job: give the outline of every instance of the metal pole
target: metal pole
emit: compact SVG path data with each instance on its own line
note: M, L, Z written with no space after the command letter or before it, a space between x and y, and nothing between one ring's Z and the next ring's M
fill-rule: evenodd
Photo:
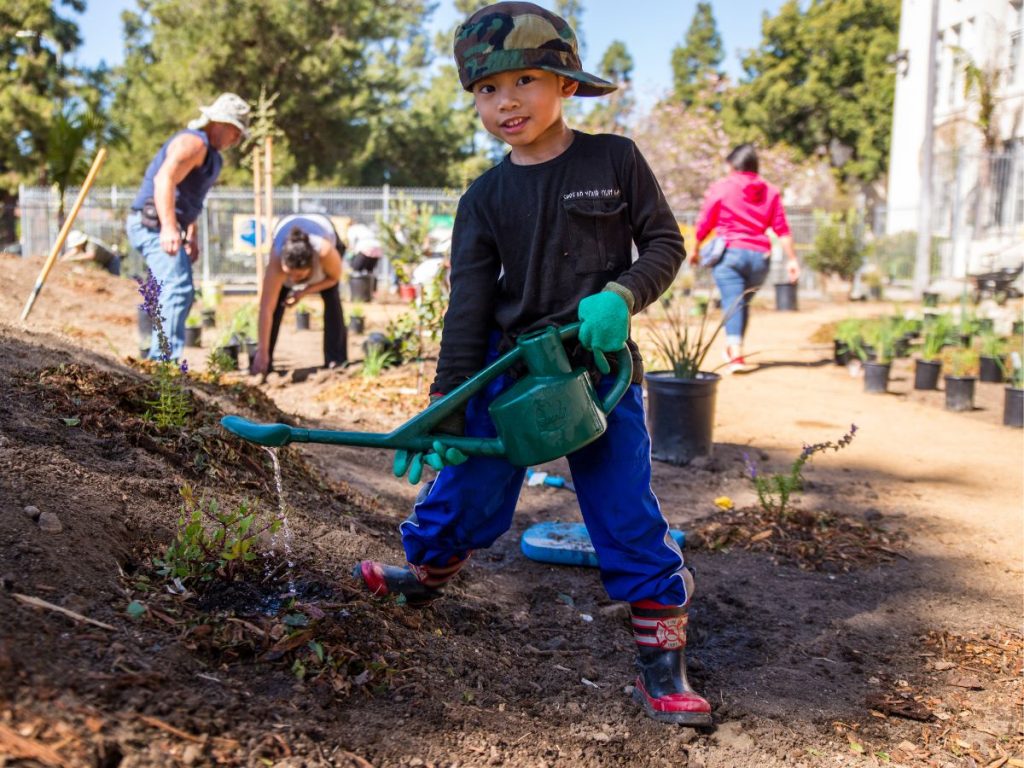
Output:
M292 184L292 198L293 208L292 213L300 213L300 188L298 184Z
M266 220L265 239L267 255L269 255L272 248L273 230L273 180L272 149L272 135L267 135L264 140L264 185L263 189L265 200L263 212ZM258 291L262 289L263 261L261 257L260 264L260 287Z
M264 224L262 215L260 147L256 146L253 150L253 187L254 203L253 226L254 246L256 270L257 294L257 304L260 300L262 289L264 262L263 257L263 230Z
M204 304L209 308L212 297L205 294L206 291L211 291L209 235L210 224L209 201L204 204L202 211L201 250L203 262L202 266L204 298Z
M925 124L922 152L921 173L921 187L919 199L918 232L913 283L913 293L920 298L928 286L930 279L932 217L932 200L934 140L934 118L936 79L936 46L938 30L938 20L939 0L932 0L931 5L926 65L927 69L926 86Z

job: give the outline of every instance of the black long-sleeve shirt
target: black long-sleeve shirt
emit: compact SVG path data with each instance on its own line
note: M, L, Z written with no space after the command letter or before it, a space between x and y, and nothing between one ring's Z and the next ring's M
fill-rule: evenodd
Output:
M460 199L454 226L451 263L451 297L444 324L436 379L430 391L446 393L483 367L491 332L496 329L502 333L502 349L510 346L518 335L550 325L563 325L576 320L578 302L614 282L628 289L634 299L630 310L635 314L653 302L670 286L685 256L680 230L655 177L633 141L621 136L576 133L568 150L550 161L533 165L514 165L508 157L477 179ZM643 365L634 343L629 341L634 360L634 381L641 381ZM639 256L632 259L634 242Z

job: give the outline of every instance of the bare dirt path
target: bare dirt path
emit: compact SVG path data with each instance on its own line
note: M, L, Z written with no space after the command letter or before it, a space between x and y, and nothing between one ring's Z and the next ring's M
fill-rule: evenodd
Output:
M152 618L129 623L121 571L145 568L141 541L167 542L177 514L177 490L184 481L206 484L212 476L85 422L79 434L40 403L41 392L65 410L83 403L80 391L54 401L55 366L75 364L122 375L118 358L136 349L133 286L97 273L56 269L25 330L15 321L40 265L5 259L8 282L0 295L0 478L0 755L11 765L48 765L44 752L28 758L29 745L57 750L68 765L487 766L1024 765L1021 664L1024 531L1024 434L1001 426L1001 386L981 384L975 413L946 413L939 393L913 393L910 363L898 363L888 395L871 395L810 336L819 326L852 313L888 312L888 305L807 305L795 314L756 308L749 341L761 366L751 374L723 379L718 391L714 460L683 468L655 463L654 484L669 522L695 533L688 557L699 579L692 622L693 676L715 706L718 730L709 736L657 725L638 714L628 696L632 651L623 607L608 601L594 571L538 565L518 553L518 534L533 521L579 518L571 492L525 487L513 531L475 559L448 599L423 612L360 599L347 570L362 556L401 557L396 527L409 508L416 489L389 475L390 455L314 445L287 455L286 480L299 569L325 586L316 638L329 649L379 663L366 683L354 662L300 681L292 667L226 652L195 627ZM288 415L323 427L376 430L396 425L421 406L413 367L365 384L355 371L318 372L320 333L294 331L286 317L278 361L296 375L273 377L258 388ZM761 520L724 514L713 501L727 495L741 511L757 504L742 461L747 452L769 471L783 471L805 443L837 439L854 422L860 430L850 448L817 456L808 467L799 509L824 519L822 532L853 531L824 541L869 542L824 563L794 556L786 530L754 542ZM18 603L13 594L34 594L117 627L115 634ZM220 473L237 491L268 488L265 466L247 483L244 468ZM32 505L60 516L64 531L46 534L23 509ZM244 390L239 396L209 396L204 407L246 411ZM370 329L402 307L369 305ZM303 457L329 486L322 489L299 467ZM715 537L727 521L736 535L718 547ZM242 621L272 631L263 620L239 614ZM546 468L565 475L564 461ZM353 337L349 355L362 357Z

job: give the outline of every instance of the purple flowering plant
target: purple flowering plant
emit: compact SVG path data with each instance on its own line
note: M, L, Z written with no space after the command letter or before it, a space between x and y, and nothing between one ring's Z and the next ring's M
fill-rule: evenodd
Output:
M787 517L789 502L794 492L802 490L804 483L802 471L807 462L816 454L828 450L839 451L851 443L858 429L855 424L851 424L849 431L837 440L804 445L800 454L792 463L787 473L762 473L757 464L746 452L743 456L748 475L755 487L762 510L767 514L782 517Z
M160 351L154 374L157 390L157 398L146 402L152 409L145 414L146 419L153 421L160 428L183 426L190 410L188 394L182 385L180 378L188 374L188 362L183 359L179 364L172 360L170 346L163 325L160 309L161 284L148 269L145 281L136 277L142 302L139 306L150 317Z

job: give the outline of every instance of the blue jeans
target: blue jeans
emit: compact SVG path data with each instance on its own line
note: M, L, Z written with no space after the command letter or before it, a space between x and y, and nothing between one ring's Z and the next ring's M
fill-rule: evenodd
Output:
M722 298L722 310L726 316L725 327L727 336L743 338L749 319L749 306L754 293L763 283L769 271L769 254L758 251L728 247L719 263L713 267L713 276Z
M164 332L170 345L171 360L181 360L184 351L185 323L194 299L194 291L191 261L186 253L183 245L176 256L172 256L163 251L160 245L159 231L155 231L142 226L140 212L132 212L127 218L126 229L130 245L140 252L148 268L161 285L160 300L160 315ZM154 330L149 355L151 359L158 359L161 355L157 336Z
M598 556L602 581L611 599L633 602L650 599L665 605L684 605L688 599L683 557L672 537L650 485L651 471L650 442L644 418L641 386L632 385L608 418L608 429L599 439L567 457L583 518ZM441 566L450 565L452 558L463 559L474 549L486 548L509 529L526 471L498 458L470 457L463 465L445 467L420 497L410 517L399 526L409 563ZM497 434L487 411L489 403L513 382L502 376L468 402L466 435L492 437ZM609 390L612 380L607 376L597 387L600 397Z

